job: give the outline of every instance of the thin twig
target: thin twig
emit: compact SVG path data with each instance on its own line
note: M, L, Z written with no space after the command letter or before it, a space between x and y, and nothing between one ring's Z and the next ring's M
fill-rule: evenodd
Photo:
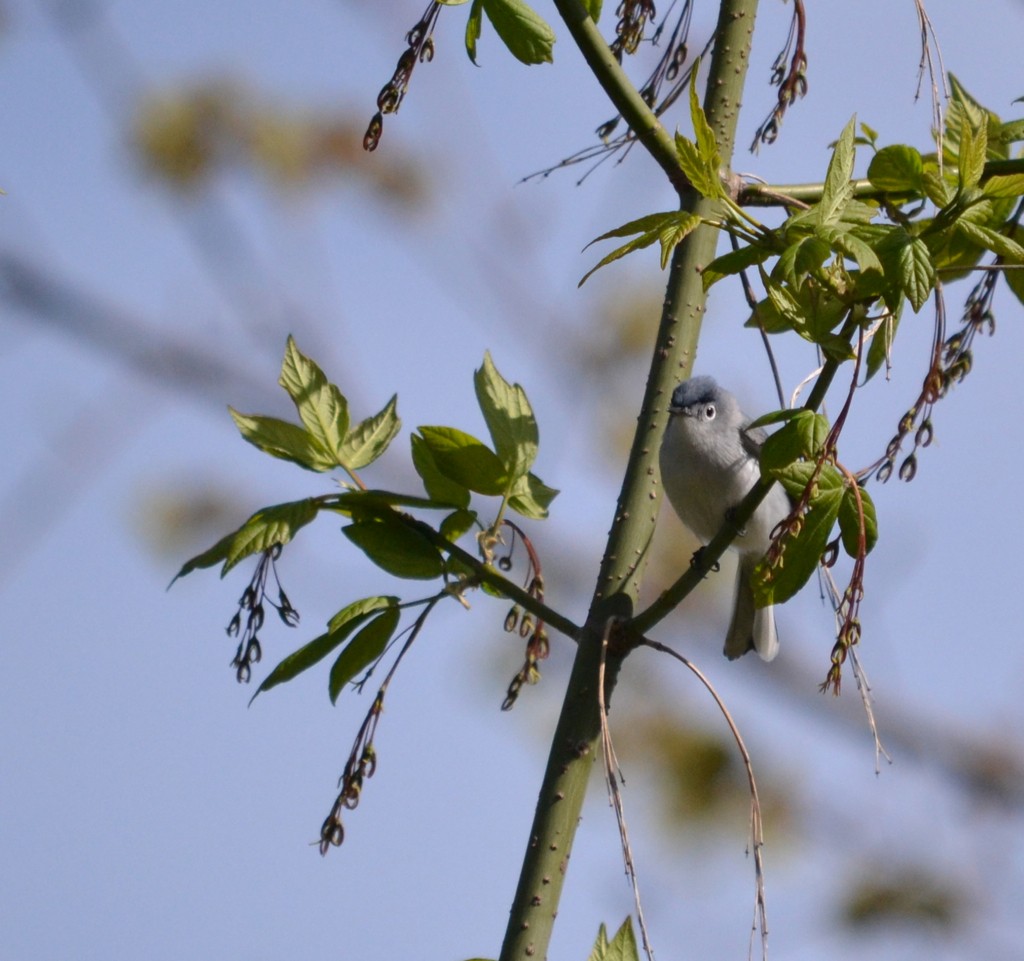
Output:
M764 840L762 814L756 781L750 756L738 727L718 692L699 668L687 658L666 645L645 637L640 643L677 659L695 675L712 697L728 726L742 758L747 777L751 800L751 841L755 870L755 899L751 938L760 929L763 960L767 958L767 946L768 930L763 855Z
M605 778L609 796L609 801L615 812L622 848L624 866L632 887L635 907L644 951L650 961L654 961L654 951L649 936L643 911L635 865L632 853L619 783L624 782L615 752L608 723L605 699L605 669L609 635L617 623L611 618L606 625L601 642L601 652L598 675L598 692L601 738Z

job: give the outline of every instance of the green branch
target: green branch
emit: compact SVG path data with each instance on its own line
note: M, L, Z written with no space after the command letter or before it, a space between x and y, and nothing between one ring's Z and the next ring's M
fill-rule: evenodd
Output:
M796 205L811 205L821 201L824 183L805 183L784 185L749 184L741 188L736 195L736 202L742 206L765 207ZM1004 176L1024 173L1024 158L988 161L984 166L981 183L996 176ZM852 180L853 195L862 200L882 200L892 195L875 187L869 179Z
M606 636L613 619L631 617L645 566L661 499L657 453L667 421L667 402L676 383L690 375L706 303L700 271L714 257L719 231L702 225L673 251L661 321L631 452L587 622L582 632L552 744L500 958L509 961L545 958L600 736L598 677ZM674 144L624 74L578 0L554 0L589 65L612 100L679 192L682 209L709 218L712 207L680 179ZM721 4L704 106L725 163L731 158L757 4L756 0L726 0ZM610 704L622 656L612 645L608 652L605 703Z
M581 0L554 0L555 5L595 77L613 104L640 142L664 171L677 192L681 193L689 186L679 166L673 138L641 96L615 57Z

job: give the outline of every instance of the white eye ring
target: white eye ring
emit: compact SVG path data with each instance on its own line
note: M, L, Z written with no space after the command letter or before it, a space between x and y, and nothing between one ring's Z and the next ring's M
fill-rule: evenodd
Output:
M702 411L704 419L709 421L713 420L717 412L716 407L714 403L707 403Z

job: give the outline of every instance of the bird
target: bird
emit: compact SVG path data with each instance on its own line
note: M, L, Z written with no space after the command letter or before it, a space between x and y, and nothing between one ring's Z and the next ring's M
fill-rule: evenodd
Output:
M762 429L749 427L751 421L743 412L736 398L709 376L697 376L683 382L672 393L669 420L660 451L660 464L663 488L679 519L706 545L718 532L729 515L761 477L758 456L766 435ZM791 503L784 489L776 482L730 546L739 555L734 605L724 645L724 655L732 661L753 650L765 661L770 661L778 654L779 642L772 606L756 608L752 584L753 571L770 546L773 529L790 513Z

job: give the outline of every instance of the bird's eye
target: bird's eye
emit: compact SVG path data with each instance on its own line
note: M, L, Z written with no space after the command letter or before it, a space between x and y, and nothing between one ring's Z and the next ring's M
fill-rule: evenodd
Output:
M712 403L708 403L704 408L703 412L705 420L712 420L716 415L716 406Z

